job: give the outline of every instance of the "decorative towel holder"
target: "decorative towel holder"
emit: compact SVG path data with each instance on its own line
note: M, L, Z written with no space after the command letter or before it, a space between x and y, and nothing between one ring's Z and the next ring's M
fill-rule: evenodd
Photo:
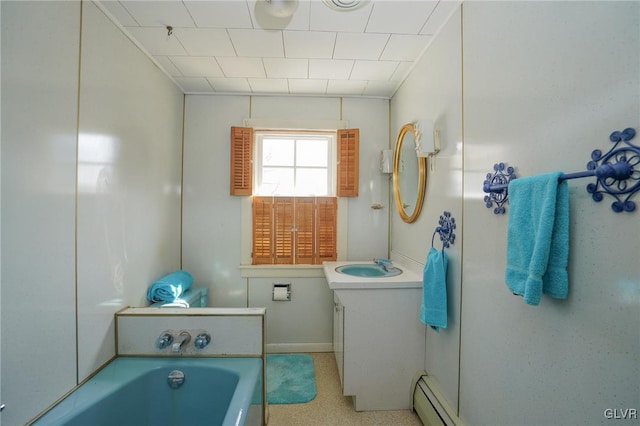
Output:
M591 194L594 201L601 202L605 193L613 196L615 200L610 207L615 213L635 211L636 203L630 199L640 190L640 148L629 141L637 135L635 129L627 128L622 131L614 131L609 138L613 145L607 153L603 154L598 148L591 153L591 161L587 162L586 171L560 175L559 181L571 179L595 176L597 179L595 183L589 183L586 187L587 192ZM495 202L494 214L504 214L505 210L504 205L508 200L508 185L510 181L516 178L513 167L506 167L506 174L504 162L494 165L494 174L489 173L483 184L483 191L489 194L484 199L486 207L491 208Z
M439 237L443 244L443 250L449 246L454 243L455 237L454 231L456 228L455 220L448 211L444 211L439 220L439 226L435 228L432 238L431 246L434 247L434 239L436 234L439 234Z

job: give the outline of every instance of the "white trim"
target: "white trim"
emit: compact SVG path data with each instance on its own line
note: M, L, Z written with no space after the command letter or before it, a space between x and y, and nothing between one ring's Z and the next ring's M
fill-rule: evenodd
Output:
M266 344L266 353L298 353L321 352L333 352L333 343L289 343L291 344L283 343L284 344L276 343L271 344Z
M328 130L347 129L349 122L346 120L289 120L245 118L242 123L246 127L251 127L257 130L262 130L266 129L275 130Z

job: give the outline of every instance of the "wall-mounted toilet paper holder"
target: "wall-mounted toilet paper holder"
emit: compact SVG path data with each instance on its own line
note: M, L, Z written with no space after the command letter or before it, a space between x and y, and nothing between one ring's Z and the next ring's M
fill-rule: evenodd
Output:
M291 283L273 283L272 294L272 301L291 301Z

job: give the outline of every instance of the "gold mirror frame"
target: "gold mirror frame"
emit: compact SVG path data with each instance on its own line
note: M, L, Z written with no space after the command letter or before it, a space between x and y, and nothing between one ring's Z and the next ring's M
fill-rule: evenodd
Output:
M416 130L414 124L410 123L404 125L399 132L395 143L393 163L393 188L395 204L399 214L404 222L411 223L417 219L421 212L425 194L426 184L426 158L417 156L415 152ZM413 136L413 145L411 149L413 156L417 161L418 169L418 177L416 197L416 203L412 212L408 212L406 208L408 205L403 202L402 195L400 189L400 180L401 176L400 169L400 165L402 160L406 161L411 159L402 159L402 147L407 131Z

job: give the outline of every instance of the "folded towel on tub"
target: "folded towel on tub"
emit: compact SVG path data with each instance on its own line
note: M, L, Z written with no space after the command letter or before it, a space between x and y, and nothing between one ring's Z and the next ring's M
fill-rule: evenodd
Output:
M440 251L432 247L429 251L423 273L423 294L420 312L420 319L423 324L431 326L435 331L439 331L439 328L447 328L447 291L446 276L448 257L444 249Z
M148 289L147 294L147 298L151 303L160 302L175 302L190 288L193 283L193 278L189 272L182 270L176 270L154 282Z
M536 176L520 178L511 181L508 188L509 200L509 216L507 228L507 261L505 279L508 287L514 294L522 296L525 302L530 305L538 305L543 293L555 298L562 299L566 298L568 293L568 277L567 270L569 246L569 208L568 185L566 181L558 183L561 172L554 172Z

